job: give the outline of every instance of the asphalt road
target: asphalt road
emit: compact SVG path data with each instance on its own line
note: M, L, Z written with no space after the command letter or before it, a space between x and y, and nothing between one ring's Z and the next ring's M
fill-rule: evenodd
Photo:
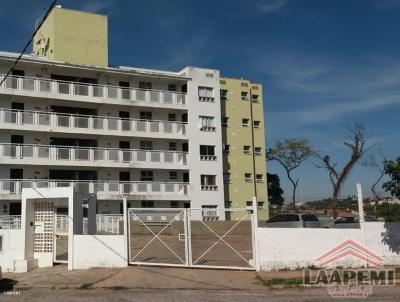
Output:
M291 289L264 291L218 290L117 290L101 289L79 290L70 290L44 289L36 288L24 291L21 291L19 295L4 295L0 296L0 301L10 302L21 301L27 301L31 302L38 301L42 302L67 301L78 301L82 302L97 301L103 302L124 301L134 301L153 302L164 301L207 302L235 302L233 301L248 302L268 301L279 302L304 301L310 302L331 301L399 301L400 293L400 287L394 287L392 288L381 288L374 289L374 293L370 297L361 299L333 299L327 295L326 289Z

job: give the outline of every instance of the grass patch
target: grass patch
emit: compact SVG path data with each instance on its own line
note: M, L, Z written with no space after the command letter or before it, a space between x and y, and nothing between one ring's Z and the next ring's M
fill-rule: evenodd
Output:
M113 286L109 287L105 287L104 289L111 290L126 290L130 289L129 287L121 286Z
M93 283L86 283L82 285L79 287L79 289L84 290L88 290L93 288Z
M269 287L280 286L302 286L303 284L303 279L301 278L289 278L287 279L279 278L265 279L263 278L259 275L257 275L256 278L258 280L265 286Z

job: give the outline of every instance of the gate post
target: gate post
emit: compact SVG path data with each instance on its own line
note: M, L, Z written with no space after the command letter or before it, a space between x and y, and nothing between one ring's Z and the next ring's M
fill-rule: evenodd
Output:
M129 243L130 238L130 234L129 215L127 205L127 199L125 196L123 199L123 228L124 240L126 256L126 264L129 265L130 259L130 241Z
M185 246L186 266L191 268L192 264L192 256L191 237L191 214L190 209L184 209L184 224L185 242Z
M259 250L258 234L257 230L258 226L258 211L257 198L253 196L252 205L253 209L252 210L252 231L253 251L253 260L256 271L260 271Z

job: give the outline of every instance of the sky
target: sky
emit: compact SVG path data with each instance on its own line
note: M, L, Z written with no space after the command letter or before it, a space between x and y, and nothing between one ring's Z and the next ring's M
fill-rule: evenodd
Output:
M368 132L370 151L378 160L400 156L400 0L176 0L113 0L67 0L58 2L64 7L78 9L109 15L109 64L161 69L177 71L188 65L219 69L224 76L246 78L263 84L267 147L271 149L278 140L286 138L305 138L322 154L329 154L340 168L350 155L343 143L347 128L357 122L363 123ZM31 0L1 0L0 21L1 50L20 51L32 33L35 20L43 16L52 0L35 0L34 7ZM298 197L304 201L329 197L332 191L326 170L315 168L317 161L313 160L306 163L293 174L300 179ZM358 164L350 175L341 196L355 195L355 183L362 183L366 197L370 194L370 187L378 176L377 170ZM268 162L269 173L279 173L286 200L290 199L291 189L283 170L277 163Z

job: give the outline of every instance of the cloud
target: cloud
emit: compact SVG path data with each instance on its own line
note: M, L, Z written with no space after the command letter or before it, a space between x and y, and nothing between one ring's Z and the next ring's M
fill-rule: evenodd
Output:
M289 2L289 0L265 0L261 2L260 2L257 7L258 10L263 13L269 13L278 11L285 7Z

